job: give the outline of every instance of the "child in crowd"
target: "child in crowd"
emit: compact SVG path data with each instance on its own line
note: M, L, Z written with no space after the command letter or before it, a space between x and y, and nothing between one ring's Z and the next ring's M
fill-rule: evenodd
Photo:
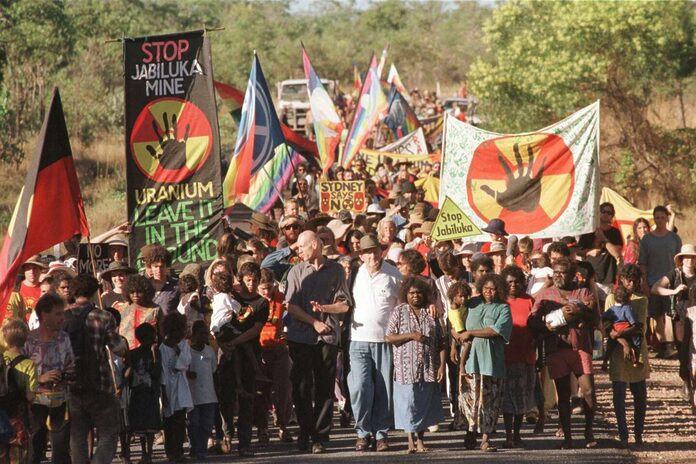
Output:
M264 370L267 375L271 379L271 383L261 383L258 388L259 392L254 400L254 421L257 428L260 442L268 442L268 410L274 407L279 431L280 442L292 442L292 438L288 429L292 412L292 385L290 381L290 371L291 363L285 338L283 317L286 311L283 294L278 290L273 273L270 269L262 269L257 292L269 302L269 315L260 335L260 341Z
M156 342L156 330L150 323L142 323L135 330L135 335L141 345L130 352L131 362L130 378L131 398L129 405L129 419L131 434L140 437L142 452L142 463L147 464L151 463L155 434L162 429L159 409L161 368L159 352Z
M199 290L198 292L199 284L197 278L192 274L187 273L180 275L178 286L181 296L177 310L180 313L186 316L187 322L187 334L191 334L191 329L194 322L199 320L203 320L204 315L201 309L201 300Z
M447 296L450 302L450 308L447 315L453 332L458 335L465 331L465 325L468 312L466 304L472 293L471 287L465 282L459 281L453 283L447 291ZM471 341L464 341L455 336L455 338L461 346L461 350L456 350L456 344L453 344L450 356L453 362L456 362L458 357L459 367L459 373L465 374L464 366L471 348Z
M615 339L608 335L613 331L620 333L635 326L637 322L636 314L629 304L632 292L628 289L620 285L614 291L615 304L605 311L602 315L603 326L607 340L607 348L603 359L602 370L607 370L609 360L614 350L620 345L623 347L625 356L629 356L635 368L643 364L640 358L641 341L642 334L637 333L626 336L620 335Z
M29 333L28 325L22 319L9 319L2 328L3 337L7 347L2 355L6 370L8 390L7 394L0 398L0 409L6 413L10 424L15 432L8 442L0 445L0 462L15 463L27 462L30 443L29 436L29 407L34 398L34 393L38 387L38 378L36 366L28 357L23 354L23 348Z
M204 321L198 320L193 323L191 331L191 364L188 372L189 384L194 407L188 414L188 431L191 449L191 454L194 459L207 460L207 443L213 428L218 400L215 392L214 379L214 374L217 368L217 356L208 343L209 331Z
M186 413L194 408L186 373L189 369L191 362L191 348L185 339L186 331L186 317L177 312L171 312L165 316L162 322L162 330L164 337L164 341L159 348L162 366L162 376L161 381L162 391L163 426L165 442L165 452L168 460L177 462L184 459L183 443L186 437Z
M553 275L553 271L550 265L550 260L547 254L538 251L531 254L531 267L529 271L530 275L527 291L529 295L533 296L548 284Z
M231 341L242 333L239 326L241 321L247 314L242 314L241 304L230 296L233 290L232 283L232 275L225 270L212 275L211 280L213 292L212 305L213 312L211 319L210 329L219 344ZM247 399L253 398L255 392L249 392L242 388L242 373L240 368L240 356L246 356L258 375L259 367L253 348L250 344L240 344L239 349L232 352L235 379L239 387L238 394Z

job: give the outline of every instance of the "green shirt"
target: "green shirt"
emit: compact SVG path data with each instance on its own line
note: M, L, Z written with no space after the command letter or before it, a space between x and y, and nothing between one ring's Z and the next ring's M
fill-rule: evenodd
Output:
M648 305L648 299L641 295L631 295L630 305L636 315L636 320L643 325L643 331L641 347L641 355L642 366L634 367L631 362L624 359L622 347L618 347L614 350L610 359L609 370L609 376L611 381L631 383L639 382L645 380L649 377L649 372L648 347L645 337L645 332L647 327ZM606 300L605 309L609 308L615 303L614 294L609 294Z
M14 369L15 371L15 378L17 382L17 387L26 394L28 392L35 392L38 387L38 378L36 366L31 359L25 359L17 364ZM7 366L17 356L5 351L3 354L4 360Z
M470 353L465 367L467 374L478 374L501 378L505 378L506 374L505 369L504 345L508 343L512 330L512 318L508 303L485 303L479 298L473 298L470 302L466 325L466 331L491 328L499 335L491 338L474 337Z

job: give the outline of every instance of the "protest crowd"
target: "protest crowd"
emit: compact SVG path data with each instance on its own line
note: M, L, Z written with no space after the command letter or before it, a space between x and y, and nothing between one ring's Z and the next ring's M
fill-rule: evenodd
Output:
M477 228L458 206L450 211L440 189L453 192L447 176L459 168L442 146L445 135L467 130L466 107L442 119L443 107L432 93L409 92L412 109L393 81L388 106L374 60L360 92L378 92L384 101L373 108L336 100L341 117L322 115L308 135L319 151L303 161L288 149L285 175L268 171L284 144L268 139L263 153L255 153L251 106L270 96L246 97L235 150L222 187L227 202L223 221L219 158L190 156L185 143L201 147L206 136L192 118L198 109L145 121L152 107L126 111L129 146L129 221L90 241L105 246L108 265L98 270L90 243L88 257L77 255L75 231L57 220L52 226L67 233L66 253L34 254L18 263L2 314L0 378L0 462L108 463L153 462L155 446L163 445L167 462L206 461L211 455L236 453L245 458L273 442L294 443L299 453L323 454L330 450L333 424L355 428L355 451L428 453L428 435L443 427L459 432L466 450L526 449L523 420L535 424L533 434L556 429L559 449L596 448L596 369L609 371L619 448L643 447L651 356L678 360L686 407L695 407L696 352L692 328L696 315L696 246L681 241L671 206L656 205L650 215L631 217L632 229L627 235L618 229L615 205L593 193L585 195L591 214L572 229L583 233L539 237L509 232L515 211L546 217L549 197L562 189L542 182L545 168L559 179L567 174L555 171L572 150L544 151L561 145L550 134L504 146L511 166L496 152L490 165L499 162L508 184L480 184L481 197L502 212ZM204 260L174 238L210 232L215 256ZM33 242L54 245L37 239L27 218L26 241L16 246L18 219L0 256L1 270L8 256ZM370 150L418 133L417 151ZM293 141L274 114L264 124L268 134ZM250 195L265 174L272 180L262 206ZM57 91L42 132L61 129L52 118L61 107ZM220 217L204 216L212 202L189 207L207 194L218 199ZM266 84L255 56L252 88L263 94ZM584 415L583 436L572 435L571 414ZM216 83L221 100L229 102L243 94ZM627 389L633 397L633 428L627 428ZM315 94L313 69L305 56L310 95ZM155 146L137 130L154 131ZM212 79L210 74L191 72L190 79ZM410 126L434 117L431 128ZM57 164L41 160L37 173ZM178 214L184 222L160 225ZM217 172L200 167L218 161ZM185 184L189 177L197 182L190 191ZM38 179L32 193L43 194ZM337 144L325 144L330 132ZM53 155L64 162L66 151ZM399 98L400 111L390 112ZM468 96L463 83L458 96Z
M600 205L600 225L593 234L542 240L507 235L504 221L494 218L483 231L490 235L490 242L433 241L430 235L438 211L413 184L423 173L406 163L379 166L380 176L370 175L358 161L348 173L368 184L367 214L320 214L316 198L317 176L301 164L277 220L255 212L233 228L231 223L217 242L217 259L207 266L192 262L175 276L167 248L151 244L137 251L145 267L141 274L127 264L130 251L121 226L104 236L112 261L99 280L89 274L76 275L74 257L35 256L24 263L3 324L4 369L12 370L13 387L2 400L3 418L17 430L16 439L3 447L4 457L40 463L50 441L52 462L86 462L111 462L120 443L119 457L129 463L132 446L141 446L141 463L151 460L154 440L163 440L168 461L182 461L186 436L189 456L204 461L209 453L229 453L234 442L242 457L273 440L296 442L299 452L323 453L328 446L335 413L343 425L354 423L357 451L387 451L394 445L394 430L407 432L409 453L428 451L426 432L444 421L441 398L448 398L449 428L463 431L466 449L524 448L520 427L525 416L536 422L535 432L557 426L560 447L580 446L570 432L570 411L581 407L586 419L582 446L595 447L593 354L606 353L621 446L641 446L650 348L663 358L679 357L684 387L691 403L694 361L691 325L696 316L696 246L680 243L669 207L655 206L652 232L646 218L636 218L629 243L613 225L614 209L610 202ZM634 396L635 429L626 429L626 389ZM490 437L500 419L504 424L504 439L496 444ZM549 423L549 411L557 406L560 422ZM272 436L269 414L278 428ZM427 175L439 175L435 165Z

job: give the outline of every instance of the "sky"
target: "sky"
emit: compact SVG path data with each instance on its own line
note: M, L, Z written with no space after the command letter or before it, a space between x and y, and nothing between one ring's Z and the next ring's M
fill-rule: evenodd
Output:
M293 0L291 11L293 12L304 12L310 9L317 0ZM493 7L500 0L438 0L443 3L455 5L464 1L475 1L483 6ZM377 3L382 0L354 0L358 9L365 9L372 3ZM347 3L348 0L339 0ZM412 0L415 1L427 1L425 0Z

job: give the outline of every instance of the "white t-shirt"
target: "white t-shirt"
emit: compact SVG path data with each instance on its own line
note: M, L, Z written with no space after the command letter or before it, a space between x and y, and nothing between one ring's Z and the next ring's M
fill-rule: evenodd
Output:
M351 340L365 342L384 342L385 335L391 311L397 306L399 288L403 277L396 268L387 262L383 262L380 270L375 275L370 276L365 264L361 265L357 273L353 289L354 309L351 324Z
M178 356L173 347L170 347L163 343L159 347L161 357L162 369L162 374L161 383L166 394L168 401L166 407L163 406L163 413L164 417L169 417L179 410L183 410L190 411L193 407L190 389L186 375L186 372L189 368L191 361L191 350L187 340L183 340L177 345L180 351Z
M212 299L211 305L213 312L211 318L210 330L214 334L218 334L223 326L229 322L238 315L241 309L240 303L235 300L227 293L216 293Z
M209 345L205 345L200 352L191 347L191 365L189 370L196 373L196 378L188 380L194 406L195 405L214 403L218 402L214 386L213 375L217 367L217 358L214 351Z

